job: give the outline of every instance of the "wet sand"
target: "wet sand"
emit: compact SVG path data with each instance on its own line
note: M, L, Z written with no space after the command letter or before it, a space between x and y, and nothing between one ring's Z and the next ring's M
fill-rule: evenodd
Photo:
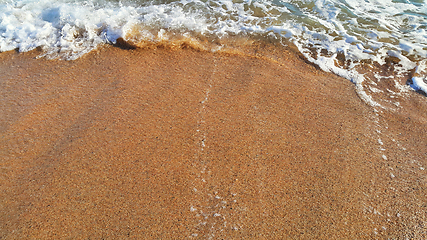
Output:
M0 239L7 239L121 239L126 238L141 239L342 239L427 238L427 121L425 96L410 94L398 112L378 111L365 104L356 94L354 85L347 80L325 73L306 63L291 52L282 52L272 60L241 55L201 52L189 49L171 51L167 49L125 50L113 47L106 47L74 61L35 59L37 52L27 53L6 52L0 54L0 182Z

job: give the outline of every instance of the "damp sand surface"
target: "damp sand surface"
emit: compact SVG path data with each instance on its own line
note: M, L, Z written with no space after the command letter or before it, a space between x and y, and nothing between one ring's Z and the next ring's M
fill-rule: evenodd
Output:
M306 63L293 53L284 51L273 59L234 54L202 52L192 50L148 49L124 50L111 46L101 48L74 61L36 59L37 52L22 53L6 52L0 55L0 239L67 239L71 238L120 239L126 238L141 239L338 239L409 238L422 239L427 237L427 168L426 99L421 94L410 94L397 111L376 110L367 105L357 96L354 85L347 80L321 71Z

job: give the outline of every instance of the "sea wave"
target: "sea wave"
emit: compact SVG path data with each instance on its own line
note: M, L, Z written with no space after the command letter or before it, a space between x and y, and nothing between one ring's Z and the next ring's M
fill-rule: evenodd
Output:
M224 39L243 37L250 39L274 39L294 45L304 57L326 71L330 71L353 81L356 85L360 96L368 103L374 106L386 106L391 97L404 94L409 91L408 85L414 90L427 92L425 69L427 56L427 7L425 3L417 1L367 0L362 2L330 0L302 1L282 0L269 1L265 0L200 0L128 1L124 2L106 1L1 0L0 5L0 51L18 50L22 52L38 49L42 50L44 57L53 58L76 59L103 44L115 44L131 47L147 47L159 45L166 45L179 48L184 46L213 51L229 47ZM395 87L382 92L392 92L387 96L375 97L378 92L374 90L385 80L392 81Z

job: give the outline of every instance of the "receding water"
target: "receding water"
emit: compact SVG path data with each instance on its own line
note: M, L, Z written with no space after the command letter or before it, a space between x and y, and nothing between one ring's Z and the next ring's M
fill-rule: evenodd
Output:
M265 0L201 0L105 1L100 1L0 0L0 51L18 50L29 51L38 47L44 50L44 57L60 57L73 60L89 52L101 44L115 43L120 37L138 46L150 43L165 42L185 38L202 43L235 36L250 38L265 38L274 39L294 45L307 59L326 71L331 71L356 83L361 97L374 107L382 105L366 91L367 85L374 86L385 76L380 67L367 74L365 64L376 66L385 66L391 62L395 65L386 74L397 79L395 94L402 94L411 91L403 78L409 78L408 84L414 89L427 92L427 86L425 82L427 51L427 6L423 0L370 0L360 1L328 0L306 1L280 0L269 1ZM219 50L226 46L218 45L213 51Z

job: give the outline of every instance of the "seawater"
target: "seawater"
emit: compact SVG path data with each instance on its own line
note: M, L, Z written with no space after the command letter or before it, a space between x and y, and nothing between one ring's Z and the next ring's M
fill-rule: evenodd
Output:
M0 0L0 51L18 50L24 52L38 48L42 50L45 57L54 58L76 59L103 44L116 44L120 39L142 48L150 44L184 42L213 51L217 51L229 46L219 40L237 37L251 39L274 39L286 46L291 45L296 49L308 60L323 69L349 79L356 84L360 96L370 105L385 108L399 105L392 100L411 91L427 92L427 4L422 0L371 0L357 1L335 0L173 0L141 0L109 1L99 0L87 1L65 0ZM388 81L394 87L380 87L383 81ZM386 97L375 97L379 92L388 93Z

